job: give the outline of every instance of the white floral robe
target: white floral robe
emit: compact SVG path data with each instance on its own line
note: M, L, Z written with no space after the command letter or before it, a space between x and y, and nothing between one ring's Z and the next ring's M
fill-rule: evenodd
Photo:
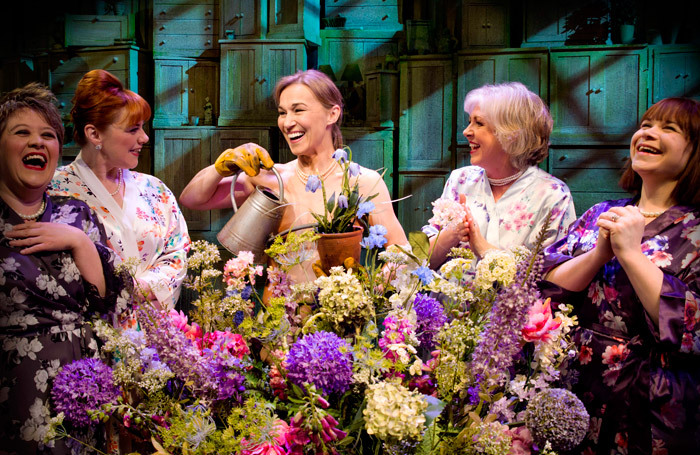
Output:
M173 308L178 299L182 282L186 274L186 259L190 243L187 226L173 193L156 177L127 170L123 171L125 190L123 207L119 206L79 154L74 162L57 170L49 188L49 194L73 197L85 201L101 220L107 233L107 243L121 259L138 258L139 262L135 278L146 281L162 306Z
M10 246L8 237L0 236L0 442L0 453L34 454L43 453L70 453L64 441L52 442L49 447L44 446L43 439L49 429L50 395L53 379L62 366L78 359L96 355L97 344L86 321L95 315L109 316L110 312L119 313L127 309L131 291L130 277L114 274L113 262L117 259L115 253L104 245L104 231L98 220L85 203L71 198L46 197L46 210L38 221L67 224L83 230L96 245L105 275L107 294L102 298L94 286L83 280L71 254L65 251L25 255L20 253L20 248ZM0 232L4 232L24 221L0 198ZM90 441L91 435L82 435Z
M453 171L446 184L441 198L458 201L460 193L465 195L467 204L482 234L491 245L506 249L521 245L530 248L535 245L537 236L546 221L548 213L552 210L553 218L546 235L545 246L550 244L566 235L569 225L576 219L573 201L568 187L561 181L535 166L528 167L522 176L511 185L498 201L495 201L489 184L483 169L477 166L467 166ZM421 229L430 237L438 234L437 226L427 225Z

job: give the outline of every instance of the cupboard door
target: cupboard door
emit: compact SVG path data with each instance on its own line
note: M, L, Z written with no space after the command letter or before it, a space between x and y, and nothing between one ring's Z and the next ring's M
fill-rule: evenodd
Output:
M211 154L211 135L213 130L209 128L185 128L181 129L155 129L154 174L168 186L177 198L186 185L197 172L212 163ZM190 231L205 231L210 229L211 214L209 210L193 210L181 207L184 216Z
M277 38L303 39L315 45L320 45L320 22L321 4L320 0L269 0L268 5L268 16L269 36Z
M188 110L189 96L187 74L190 65L190 61L186 59L156 59L155 64L155 92L154 115L153 123L155 127L175 126L186 125L188 121Z
M490 4L479 4L467 3L464 7L465 20L461 21L464 25L463 34L463 44L466 46L498 46L503 47L507 45L508 41L507 8L505 4L492 3Z
M254 111L256 99L256 74L259 70L257 61L261 58L257 55L261 52L261 45L254 43L246 43L227 44L221 43L221 70L220 109L219 126L231 125L236 121L244 118Z
M220 31L220 39L252 39L261 38L261 22L266 6L264 2L257 1L253 2L249 0L219 0L221 30Z
M188 112L190 116L194 115L200 117L200 125L204 125L205 113L205 106L208 102L212 104L212 114L215 118L218 113L218 98L219 88L218 84L219 70L217 62L209 61L193 61L188 70Z
M672 97L690 97L700 101L700 48L688 46L668 47L652 47L653 63L653 76L651 105L665 98Z
M400 62L399 170L439 170L446 172L453 167L453 159L450 151L452 133L452 66L451 59L424 57L413 57Z
M646 49L621 48L617 49L595 50L583 49L575 51L551 51L551 111L554 121L552 143L558 144L589 143L597 144L614 143L625 144L636 129L646 107L646 76L647 64Z
M293 74L297 71L306 69L306 55L305 46L303 41L290 41L268 42L263 46L261 67L256 80L257 84L258 102L256 107L261 117L273 120L277 119L277 109L273 97L273 92L275 85L282 77Z

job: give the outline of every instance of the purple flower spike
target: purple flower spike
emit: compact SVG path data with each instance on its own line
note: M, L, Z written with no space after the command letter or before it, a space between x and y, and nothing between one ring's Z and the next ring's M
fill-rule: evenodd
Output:
M295 342L290 349L286 360L288 364L288 378L295 384L300 386L304 383L311 383L328 394L335 392L343 393L347 391L352 381L352 349L346 342L335 334L330 332L320 331L305 336Z

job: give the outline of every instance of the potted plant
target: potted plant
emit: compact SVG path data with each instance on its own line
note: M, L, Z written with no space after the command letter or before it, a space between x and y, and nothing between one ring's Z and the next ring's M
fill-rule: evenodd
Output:
M639 16L638 5L636 1L632 0L611 0L610 16L611 30L619 33L619 42L623 44L631 44L634 40L635 26Z

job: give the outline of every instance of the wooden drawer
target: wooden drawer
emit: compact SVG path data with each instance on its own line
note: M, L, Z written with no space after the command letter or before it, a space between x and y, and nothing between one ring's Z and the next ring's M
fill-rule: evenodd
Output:
M550 149L549 156L552 169L580 169L585 168L589 169L593 168L608 169L621 169L629 157L629 149L616 148L614 149Z
M201 35L214 34L217 29L218 21L211 19L199 19L195 20L156 20L154 26L154 36L159 37L162 35L170 35L174 34L185 35Z
M201 4L154 4L153 16L155 21L166 21L182 19L193 20L210 20L218 18L218 11L214 4Z
M93 69L99 68L107 70L111 72L119 70L125 70L128 66L128 51L124 50L111 52L107 51L99 51L81 52L76 54L72 54L52 56L51 67L52 74L83 72L84 73Z
M156 43L154 41L154 52L164 52L176 50L199 50L204 51L218 48L218 41L215 40L213 35L194 35L158 34Z
M104 46L113 45L115 39L122 39L133 38L133 27L129 23L129 16L102 15L66 15L65 20L65 46Z
M356 4L352 6L329 6L328 1L326 4L326 17L332 18L339 15L346 18L346 21L343 28L348 29L358 28L371 29L396 29L401 28L398 18L398 8L396 4L392 5L387 5L383 4L377 5L367 5L357 6Z

